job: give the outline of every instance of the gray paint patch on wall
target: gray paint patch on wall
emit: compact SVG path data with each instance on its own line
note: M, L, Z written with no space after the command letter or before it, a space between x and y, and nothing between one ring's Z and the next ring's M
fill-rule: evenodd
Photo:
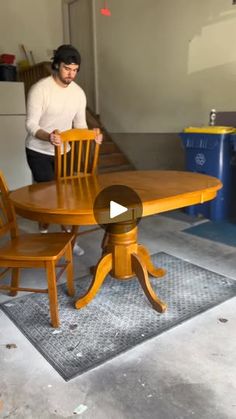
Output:
M133 163L136 169L143 170L159 169L160 170L184 170L185 166L184 159L184 150L180 139L177 133L112 133L111 135L113 139L131 162Z

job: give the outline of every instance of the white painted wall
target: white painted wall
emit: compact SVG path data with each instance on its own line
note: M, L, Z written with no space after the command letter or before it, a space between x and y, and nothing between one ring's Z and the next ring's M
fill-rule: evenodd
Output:
M56 48L63 43L62 12L62 7L61 0L0 0L0 54L5 53L12 53L17 56L17 61L25 59L23 53L19 46L20 44L24 44L28 52L32 49L36 62L38 62L51 59L52 54L52 50Z
M100 111L102 121L110 132L147 132L179 132L184 126L199 124L208 122L208 115L211 108L222 110L236 110L236 50L235 46L236 32L236 9L231 0L109 0L107 4L112 13L111 17L101 16L99 9L103 6L103 1L97 2L97 26Z
M25 103L24 84L21 82L0 82L0 164L0 170L2 170L6 178L10 190L32 183L32 178L31 173L26 161L25 148L24 140L26 136L25 123Z

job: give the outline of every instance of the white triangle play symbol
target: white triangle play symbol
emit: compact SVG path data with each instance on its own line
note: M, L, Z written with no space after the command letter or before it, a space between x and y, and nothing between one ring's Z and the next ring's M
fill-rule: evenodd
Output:
M110 218L112 218L116 217L121 214L129 210L125 207L121 205L114 201L110 201Z

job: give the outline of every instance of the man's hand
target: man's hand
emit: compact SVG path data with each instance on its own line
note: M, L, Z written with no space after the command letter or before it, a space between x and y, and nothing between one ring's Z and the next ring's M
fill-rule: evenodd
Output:
M49 140L52 145L56 146L60 146L61 142L60 133L58 130L54 130L51 134L50 132Z
M95 142L99 144L101 144L103 140L103 135L100 130L99 128L95 128L93 129L96 135Z

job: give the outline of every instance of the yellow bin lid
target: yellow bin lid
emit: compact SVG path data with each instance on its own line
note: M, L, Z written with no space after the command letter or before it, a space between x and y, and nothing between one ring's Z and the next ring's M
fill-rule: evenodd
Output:
M231 133L236 132L236 128L235 127L223 126L202 126L200 127L186 127L183 131L183 132L190 133L200 133L219 134L227 134Z

